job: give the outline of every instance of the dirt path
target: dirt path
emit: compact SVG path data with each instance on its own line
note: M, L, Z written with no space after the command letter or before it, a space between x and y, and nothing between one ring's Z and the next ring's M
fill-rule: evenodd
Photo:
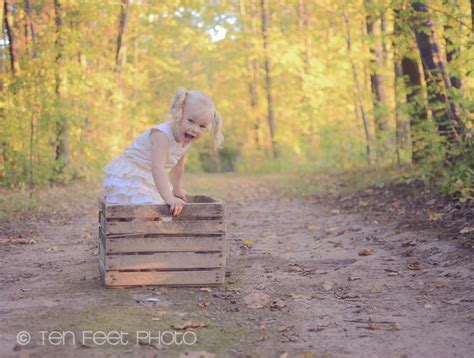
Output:
M3 241L0 245L1 293L0 357L54 356L102 356L106 354L130 356L210 356L313 357L470 357L474 349L474 335L472 240L465 235L453 235L451 230L410 228L389 208L369 212L370 203L350 198L313 197L291 199L279 198L230 202L228 206L228 231L229 249L226 288L212 290L168 288L103 289L97 274L96 204L89 203L58 216L9 223L1 230ZM198 341L193 345L167 346L155 338L149 346L144 338L136 345L137 332L150 332L154 335L178 328L186 323L205 326L194 330ZM124 332L123 340L127 345L95 344L87 331ZM31 334L31 342L24 346L17 345L17 333L26 330ZM66 344L48 334L55 330L74 332L66 336ZM157 303L145 302L148 297L159 298Z

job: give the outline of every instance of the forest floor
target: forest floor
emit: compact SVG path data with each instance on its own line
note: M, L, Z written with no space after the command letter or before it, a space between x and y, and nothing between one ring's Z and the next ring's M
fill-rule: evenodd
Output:
M0 239L0 357L91 357L95 356L226 357L471 357L474 350L474 273L473 269L474 223L472 203L460 204L411 184L397 184L366 187L328 176L312 178L251 177L232 175L188 176L191 191L219 196L227 200L227 223L228 251L226 284L221 288L156 288L104 289L98 274L97 203L99 188L98 184L82 184L46 189L33 195L26 192L2 193ZM195 344L167 345L157 338L160 332L180 330L194 325ZM122 332L122 342L113 339L102 345L101 337L92 342L92 333ZM19 344L17 334L27 330L32 340L26 345ZM154 336L150 341L140 339L145 333ZM194 337L187 333L187 343ZM153 304L146 298L157 298Z

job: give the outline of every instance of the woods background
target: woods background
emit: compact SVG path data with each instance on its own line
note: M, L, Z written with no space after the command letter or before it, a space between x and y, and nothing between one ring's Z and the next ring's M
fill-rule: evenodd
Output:
M146 128L165 120L171 99L179 86L200 89L213 97L225 121L225 148L217 155L212 152L209 140L196 144L187 161L187 171L237 171L250 173L324 170L329 169L412 164L412 174L427 180L436 178L445 190L465 200L472 197L474 157L472 144L473 94L473 1L461 0L410 1L406 0L280 0L186 1L118 0L114 1L30 0L3 0L1 4L2 32L0 42L0 184L6 186L29 185L100 178L102 166L120 152Z

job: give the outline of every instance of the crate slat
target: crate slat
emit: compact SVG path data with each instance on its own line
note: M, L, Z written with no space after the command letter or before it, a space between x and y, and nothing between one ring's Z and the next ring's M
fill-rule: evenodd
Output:
M111 270L127 270L150 269L179 269L202 268L222 268L225 264L224 254L220 253L206 253L184 252L174 252L172 253L157 253L142 255L110 255L106 257L106 269Z
M194 237L190 236L175 236L169 237L165 236L149 237L134 237L108 238L100 228L99 235L102 241L106 243L103 251L107 254L128 253L149 252L172 251L192 252L201 251L213 251L215 252L224 251L225 245L225 236Z
M171 215L168 205L143 205L139 206L135 205L110 205L106 207L102 202L103 211L107 219L122 218L142 218L170 217ZM202 204L185 205L181 213L178 217L174 217L174 219L179 219L207 217L223 217L224 213L224 208L222 204L218 203L204 203Z
M225 229L225 223L220 220L200 220L178 221L163 221L140 221L126 222L107 222L105 228L105 234L112 234L137 233L142 233L146 234L151 233L174 234L211 234L224 233Z
M152 238L135 238L129 239L125 238L117 239L107 239L106 254L121 253L149 252L172 251L192 252L199 251L223 251L224 245L224 241L223 237L201 237L197 238L183 237L156 237Z
M218 285L222 284L225 277L224 270L220 269L214 270L192 271L166 271L129 272L113 271L107 271L105 274L105 285L109 287L133 286L140 285L168 285L172 286L191 285Z

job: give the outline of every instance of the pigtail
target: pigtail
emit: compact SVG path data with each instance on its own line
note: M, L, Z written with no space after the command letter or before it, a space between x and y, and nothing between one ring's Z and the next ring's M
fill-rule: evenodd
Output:
M172 118L176 121L177 121L181 120L183 112L183 108L186 97L187 93L188 95L188 90L182 87L177 90L177 91L173 100L172 103L170 111Z
M217 152L222 146L224 139L224 137L222 133L222 119L219 113L220 112L214 111L212 131L213 145L213 149Z

